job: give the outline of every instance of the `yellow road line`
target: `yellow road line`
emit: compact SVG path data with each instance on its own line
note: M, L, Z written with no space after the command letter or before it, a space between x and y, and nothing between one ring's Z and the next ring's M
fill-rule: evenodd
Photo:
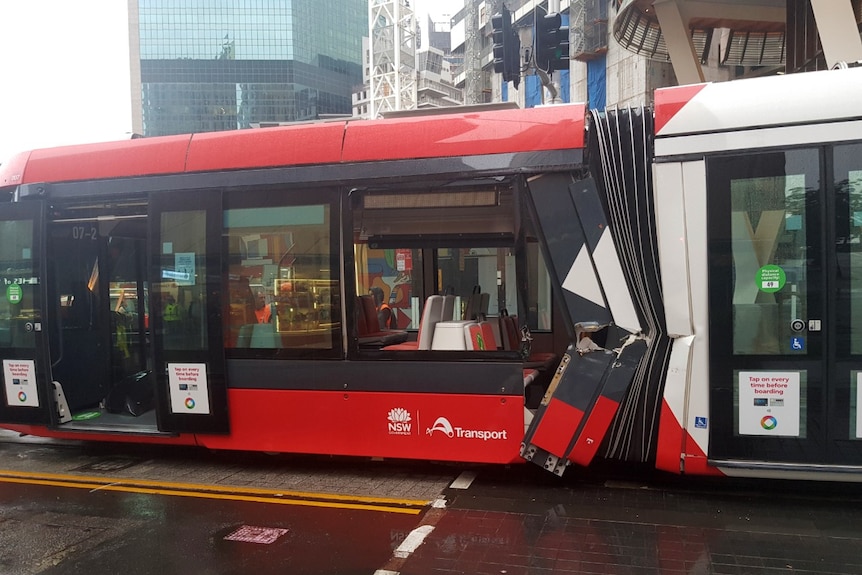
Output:
M264 503L344 509L363 510L418 515L429 502L418 500L339 495L333 494L205 485L184 483L162 482L147 480L125 479L43 473L31 473L0 470L0 482L51 486L136 493Z

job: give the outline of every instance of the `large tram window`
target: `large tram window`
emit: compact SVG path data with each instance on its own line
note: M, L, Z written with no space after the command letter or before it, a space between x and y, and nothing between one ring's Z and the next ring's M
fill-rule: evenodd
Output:
M274 206L229 209L225 211L224 230L227 239L228 275L228 308L226 312L226 347L237 349L283 349L310 352L340 349L340 285L337 263L337 248L333 248L333 225L330 205Z

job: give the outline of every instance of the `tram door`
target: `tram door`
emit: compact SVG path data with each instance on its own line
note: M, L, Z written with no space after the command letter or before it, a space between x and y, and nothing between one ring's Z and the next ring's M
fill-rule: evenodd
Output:
M105 214L87 213L69 209L58 211L48 224L47 238L48 300L52 306L49 333L53 379L61 385L74 424L95 427L155 428L154 396L148 340L147 282L145 278L146 218L144 213Z
M222 316L222 237L223 221L221 193L216 191L155 193L151 195L149 206L149 268L154 364L160 430L179 432L225 433L229 431Z
M43 227L45 207L43 201L29 201L18 203L0 203L0 364L3 391L0 395L0 422L9 423L50 424L58 418L53 406L53 393L47 356L47 343L44 329L46 314L44 295L42 290L45 273L43 253Z
M734 155L707 159L710 271L710 458L721 460L762 461L796 464L856 464L862 461L862 421L857 415L862 379L862 243L862 145L853 145Z

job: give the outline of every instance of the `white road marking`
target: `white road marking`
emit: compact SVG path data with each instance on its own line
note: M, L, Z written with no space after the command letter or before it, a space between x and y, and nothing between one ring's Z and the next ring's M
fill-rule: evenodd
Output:
M470 471L464 471L450 484L450 488L457 489L468 489L477 476L477 473Z
M423 525L413 530L398 547L394 552L394 556L401 559L405 559L422 544L424 540L435 528L433 525Z

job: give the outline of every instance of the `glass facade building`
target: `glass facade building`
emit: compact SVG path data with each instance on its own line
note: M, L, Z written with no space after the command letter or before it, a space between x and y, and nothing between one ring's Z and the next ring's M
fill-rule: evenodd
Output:
M317 119L324 114L351 114L351 94L355 86L362 84L362 38L367 35L367 0L219 0L130 0L132 47L133 69L139 64L141 106L140 129L145 136L152 136L248 128L259 122L285 122Z

